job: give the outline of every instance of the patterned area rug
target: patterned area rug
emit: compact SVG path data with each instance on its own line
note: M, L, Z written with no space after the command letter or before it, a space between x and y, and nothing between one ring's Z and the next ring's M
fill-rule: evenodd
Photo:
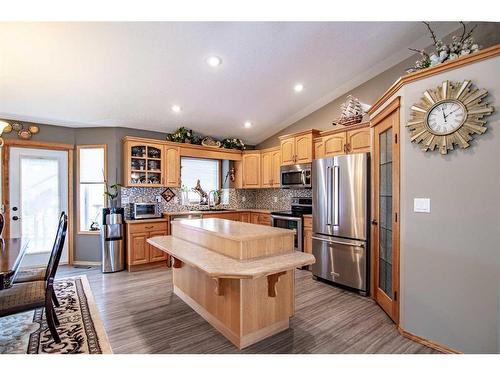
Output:
M56 344L51 336L45 319L44 308L40 308L25 312L0 318L0 354L112 354L111 348L94 300L87 278L83 275L78 277L59 279L55 281L56 294L61 306L55 309L61 325L57 327L62 343Z

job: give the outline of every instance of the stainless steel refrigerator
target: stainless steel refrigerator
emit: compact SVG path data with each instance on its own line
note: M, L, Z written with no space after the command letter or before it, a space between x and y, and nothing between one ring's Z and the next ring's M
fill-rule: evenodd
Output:
M341 285L353 288L364 294L368 294L369 228L369 153L362 153L315 160L312 168L313 218L313 254L317 261L312 267L312 272L316 277L334 282Z

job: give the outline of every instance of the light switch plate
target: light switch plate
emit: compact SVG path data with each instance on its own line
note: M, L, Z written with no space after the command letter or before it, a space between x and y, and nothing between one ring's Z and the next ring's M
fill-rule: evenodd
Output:
M430 198L414 198L414 212L423 213L430 213Z
M246 201L246 197L244 195L242 198L242 202L245 202Z
M161 203L161 198L162 200L161 196L155 196L155 199L157 203Z
M278 201L278 197L274 197L273 199L274 203L277 203Z

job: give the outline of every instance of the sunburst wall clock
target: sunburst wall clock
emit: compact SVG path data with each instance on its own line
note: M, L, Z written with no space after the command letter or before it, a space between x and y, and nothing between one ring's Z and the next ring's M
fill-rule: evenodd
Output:
M435 89L426 90L420 102L411 107L411 117L406 126L411 132L411 141L420 144L423 151L432 151L438 149L441 154L446 154L450 150L454 150L454 145L464 148L469 147L473 134L482 134L487 130L486 123L483 117L494 112L494 108L487 103L482 101L488 94L487 90L474 88L470 79L462 82L453 82L445 81Z

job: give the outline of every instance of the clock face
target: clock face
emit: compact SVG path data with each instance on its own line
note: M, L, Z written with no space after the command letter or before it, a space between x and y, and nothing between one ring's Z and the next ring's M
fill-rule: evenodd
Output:
M449 134L455 131L464 124L467 115L466 113L466 109L463 104L455 100L445 100L435 104L429 111L427 117L427 124L431 132L437 135L444 135Z

